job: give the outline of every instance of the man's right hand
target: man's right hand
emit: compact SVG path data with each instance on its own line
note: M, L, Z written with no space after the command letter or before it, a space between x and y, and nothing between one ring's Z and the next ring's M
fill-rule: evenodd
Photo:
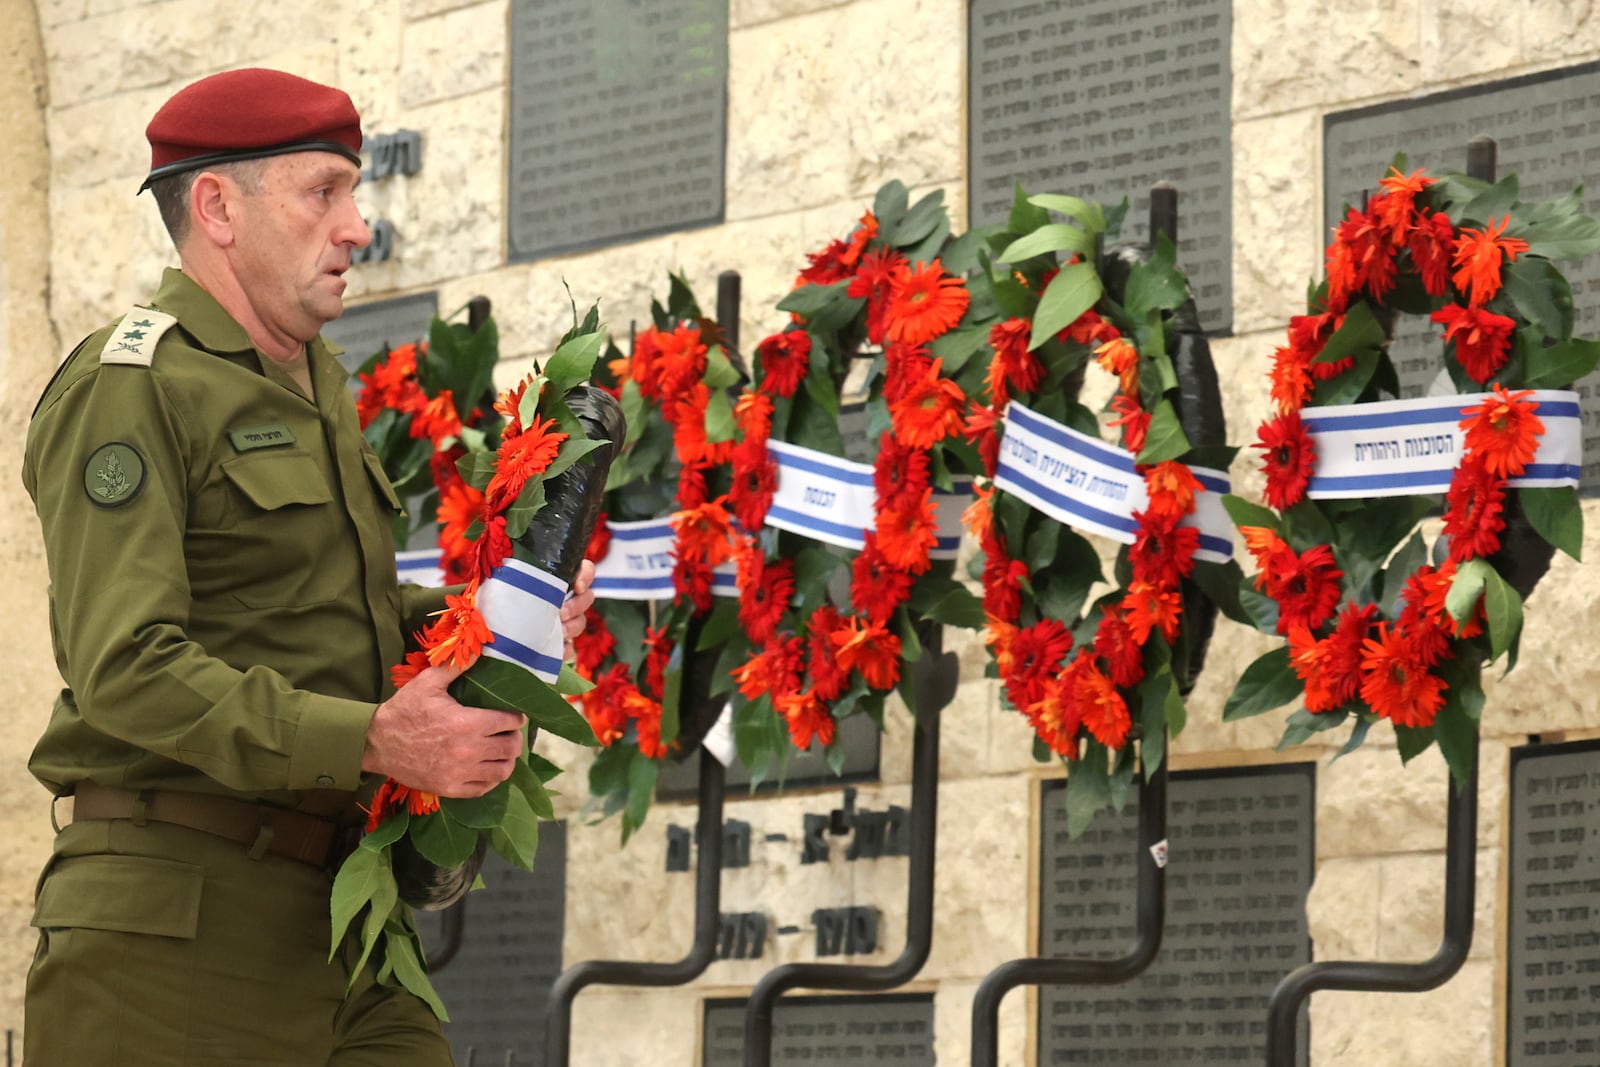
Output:
M526 742L521 730L526 720L521 714L461 705L447 693L447 688L461 672L452 667L430 667L420 673L388 700L378 706L368 731L362 765L364 771L382 774L412 788L447 797L475 797L486 793L508 778Z

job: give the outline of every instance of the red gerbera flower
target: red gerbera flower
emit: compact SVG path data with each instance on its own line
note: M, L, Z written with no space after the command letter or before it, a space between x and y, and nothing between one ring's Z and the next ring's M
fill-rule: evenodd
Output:
M772 462L764 439L748 439L735 446L732 453L732 482L728 502L739 523L744 529L752 531L759 530L770 508L777 483L776 465Z
M1537 438L1544 434L1543 422L1534 414L1539 406L1537 400L1525 400L1533 390L1508 391L1496 382L1492 394L1475 406L1464 410L1460 426L1465 432L1465 446L1470 458L1482 464L1489 473L1500 478L1514 478L1520 475L1536 455L1538 446Z
M431 664L436 666L448 663L463 670L470 666L480 657L483 644L492 641L493 636L475 604L478 583L474 581L467 585L461 594L445 594L446 607L435 614L438 620L424 631L422 642Z
M877 532L867 531L864 536L864 546L852 563L851 597L855 610L877 624L886 625L896 608L908 599L915 580L906 570L891 563L880 548Z
M1334 361L1317 361L1327 343L1343 322L1343 314L1329 313L1292 316L1288 334L1290 346L1314 380L1331 380L1354 366L1354 355Z
M937 544L936 514L932 491L930 487L917 496L902 494L877 511L877 542L885 558L891 565L914 574L923 574L930 567L930 553Z
M835 239L818 252L807 254L809 266L801 270L795 284L796 289L805 284L827 285L847 279L850 275L855 261L846 262L845 257L851 253L853 247L843 240Z
M1175 588L1181 579L1193 574L1196 554L1199 544L1199 530L1192 526L1180 525L1182 516L1135 512L1134 517L1137 527L1135 539L1128 552L1134 579L1163 589Z
M953 329L960 321L971 301L963 279L946 274L940 261L936 259L924 266L900 266L892 274L885 316L885 335L888 340L912 344L923 344Z
M388 815L404 809L414 816L424 816L438 811L440 807L439 796L406 786L392 779L387 779L374 794L368 813L366 832L374 832Z
M627 727L627 717L625 709L625 693L634 690L626 664L616 663L594 680L596 686L580 697L585 717L602 746L608 747L624 737Z
M1181 517L1193 511L1195 494L1205 491L1203 485L1187 466L1175 460L1167 460L1144 470L1150 513Z
M768 563L758 542L752 540L738 555L738 587L741 593L738 610L739 621L753 642L764 643L773 638L794 593L793 561L784 560Z
M771 397L759 391L746 390L737 401L734 412L735 422L740 435L744 441L766 441L770 436L771 422L774 406Z
M1118 687L1129 688L1137 684L1145 675L1142 646L1135 639L1120 603L1106 603L1093 644L1094 652L1106 661L1108 674Z
M1463 228L1455 244L1453 263L1457 269L1451 277L1458 289L1469 294L1471 307L1480 308L1497 294L1502 284L1502 264L1513 262L1518 254L1527 250L1529 243L1519 238L1500 236L1511 219L1508 214L1497 223L1492 220L1481 230Z
M1014 393L1031 393L1039 387L1044 377L1044 367L1038 357L1028 350L1032 322L1026 319L1014 317L997 324L990 329L989 342L995 353L987 375L991 407L1001 409Z
M1431 313L1430 319L1445 326L1443 339L1454 346L1455 356L1470 377L1481 384L1487 382L1506 364L1515 323L1513 319L1478 308L1464 308L1458 305L1448 304Z
M1129 586L1122 603L1128 625L1134 638L1141 646L1146 643L1154 630L1159 629L1169 643L1175 641L1178 634L1182 609L1181 596L1175 589L1162 587L1146 582L1134 580Z
M390 672L391 680L395 689L399 689L411 681L417 674L431 666L428 655L425 651L419 649L408 652L402 662L391 667Z
M942 377L942 360L934 359L920 378L910 383L904 395L890 404L891 423L896 440L906 447L925 450L947 437L962 432L962 414L966 406L966 397L958 384Z
M757 388L771 396L780 397L792 397L809 371L812 345L810 335L803 330L791 329L768 337L757 345Z
M1015 622L1020 615L1022 588L1022 583L1029 578L1028 568L1023 561L1007 558L1003 550L996 545L996 550L986 552L983 574L983 605L986 613L1007 622Z
M591 606L585 613L585 628L573 641L577 671L587 678L593 678L604 661L615 649L615 639L605 624L605 617Z
M1055 754L1076 758L1078 754L1077 734L1081 721L1081 713L1077 704L1073 683L1068 680L1073 668L1069 667L1062 677L1047 680L1042 698L1029 708L1021 709L1041 741ZM1080 653L1078 662L1088 660L1087 653Z
M852 298L867 300L867 327L868 339L872 344L881 345L884 339L891 281L896 271L905 265L906 258L896 250L884 247L870 250L862 256L859 267L847 288L846 295Z
M732 557L735 548L730 514L721 506L715 502L681 510L673 516L672 523L677 535L675 552L680 559L700 562L709 567L715 567Z
M731 672L741 693L751 700L770 693L774 699L799 691L802 665L803 645L800 637L789 635L765 644L761 651Z
M930 483L929 455L926 451L908 447L898 442L892 433L885 432L880 438L878 454L874 462L874 484L876 492L876 504L879 509L888 507L901 498L921 499L928 490Z
M881 690L891 689L900 681L900 639L884 627L858 618L851 618L830 637L841 669L859 671L870 688Z
M1125 701L1110 678L1091 666L1077 674L1074 683L1074 697L1083 726L1106 747L1114 750L1122 748L1131 727L1131 718Z
M1015 631L1010 643L1011 667L1004 677L1007 696L1017 709L1026 709L1042 698L1046 681L1054 677L1074 645L1072 635L1058 619L1046 619Z
M543 473L554 460L569 435L555 429L559 424L555 418L540 420L536 418L523 434L503 439L497 455L494 472L485 490L486 506L493 512L502 512L513 503L529 480Z
M802 751L807 750L814 739L824 746L831 744L835 735L835 721L826 703L814 691L809 690L776 698L775 709L786 721L793 746Z
M1122 428L1122 446L1136 455L1143 450L1152 416L1143 410L1139 399L1136 395L1120 394L1112 399L1110 406L1113 411L1117 412L1119 417L1109 421L1108 426Z
M484 521L483 532L471 546L471 555L468 564L470 571L468 578L480 580L489 576L513 553L513 545L506 531L506 518L502 515L496 515Z
M1303 500L1316 464L1315 447L1297 411L1282 415L1262 425L1257 443L1252 446L1263 451L1263 468L1266 478L1265 496L1269 505L1282 512Z
M807 671L811 692L819 699L826 701L835 700L844 693L848 685L848 672L839 666L834 655L833 635L845 626L843 618L831 604L824 604L807 620Z
M975 403L968 413L963 426L963 433L967 440L976 445L985 475L990 478L994 477L998 467L1000 438L996 429L999 419L995 410Z
M1447 560L1439 568L1425 567L1418 570L1417 583L1420 590L1419 614L1441 632L1460 639L1469 639L1482 633L1487 618L1481 594L1465 624L1459 624L1447 608L1447 599L1459 569L1455 560ZM1406 590L1408 606L1412 603L1410 586ZM1402 616L1402 629L1407 620Z
M1285 635L1291 626L1302 625L1315 631L1335 611L1341 597L1340 580L1344 573L1336 566L1331 547L1317 544L1294 558L1293 567L1279 574L1276 581L1269 584L1267 591L1278 603L1280 611L1278 632Z
M1309 362L1298 349L1292 346L1279 346L1275 351L1272 368L1269 375L1271 384L1270 394L1280 415L1298 412L1311 398L1315 384L1311 374Z
M663 759L668 753L661 741L660 733L662 708L658 702L636 688L626 690L623 696L623 710L634 723L637 744L641 754L650 759Z
M1413 264L1422 280L1425 291L1432 296L1443 296L1448 290L1449 272L1455 237L1454 225L1443 213L1428 213L1419 217L1407 240Z
M1415 649L1402 631L1380 624L1375 638L1368 638L1363 646L1361 695L1374 712L1400 726L1419 728L1432 725L1444 701L1445 681L1429 673Z
M1501 542L1500 532L1505 528L1503 483L1471 456L1455 472L1446 499L1446 514L1444 520L1444 530L1449 542L1449 559L1455 563L1490 555L1499 549Z
M1132 342L1123 337L1119 336L1104 342L1095 349L1095 361L1106 371L1118 377L1121 392L1130 396L1139 396L1139 352Z

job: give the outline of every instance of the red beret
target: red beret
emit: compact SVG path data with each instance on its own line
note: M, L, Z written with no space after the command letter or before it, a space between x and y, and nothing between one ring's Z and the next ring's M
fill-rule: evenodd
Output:
M333 151L358 164L362 140L359 115L347 93L285 72L258 68L247 68L208 76L179 91L158 110L145 131L152 150L151 170L140 191L161 177L214 165L300 151Z

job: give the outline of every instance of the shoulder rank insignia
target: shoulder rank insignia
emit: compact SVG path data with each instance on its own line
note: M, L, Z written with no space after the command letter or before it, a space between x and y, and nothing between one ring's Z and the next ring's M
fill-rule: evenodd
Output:
M102 350L99 360L100 364L119 364L149 367L152 363L157 342L177 321L173 315L151 309L136 306L117 324Z

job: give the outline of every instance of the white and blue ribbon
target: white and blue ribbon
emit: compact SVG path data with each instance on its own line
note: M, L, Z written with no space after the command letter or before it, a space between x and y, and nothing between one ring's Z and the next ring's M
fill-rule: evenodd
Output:
M1465 433L1459 425L1466 412L1494 394L1470 394L1323 407L1301 411L1301 419L1317 454L1307 496L1324 499L1389 497L1445 493L1464 454ZM1538 402L1536 413L1544 427L1535 455L1522 475L1509 481L1511 487L1577 487L1582 471L1583 426L1578 394L1563 390L1537 390L1528 398Z
M519 665L548 683L556 682L563 662L565 640L560 614L568 589L558 578L535 566L510 558L503 563L479 586L475 603L494 639L483 646L483 654Z
M445 577L441 565L441 550L436 547L431 549L401 551L396 553L397 575L400 582L429 587L439 587L445 584Z
M865 547L864 533L876 529L876 495L873 466L848 460L785 442L768 440L768 448L778 467L777 484L765 525L857 551ZM960 541L962 512L972 496L972 478L958 477L953 480L953 491L935 490L936 543L929 556L934 559L955 559Z
M1133 514L1148 509L1149 499L1144 477L1135 468L1134 454L1051 420L1014 401L1007 407L995 487L1026 501L1034 509L1076 529L1131 545L1137 539L1138 525ZM1233 556L1232 525L1221 500L1231 490L1227 473L1207 468L1188 468L1205 490L1194 495L1194 510L1181 524L1199 528L1199 545L1194 558L1223 564Z
M675 566L673 552L678 540L672 517L650 520L607 523L611 537L605 556L596 562L593 589L598 599L635 601L674 600L676 593L673 576ZM713 568L713 595L737 597L736 568L731 561Z

